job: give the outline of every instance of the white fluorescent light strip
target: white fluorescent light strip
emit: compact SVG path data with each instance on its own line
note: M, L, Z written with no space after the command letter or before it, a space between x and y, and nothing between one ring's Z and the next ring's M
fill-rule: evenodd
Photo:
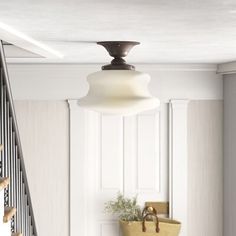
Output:
M65 57L59 52L40 42L28 36L23 33L18 31L12 27L8 25L1 22L0 23L0 29L1 29L19 38L23 41L29 42L29 43L34 45L35 46L44 50L56 56L57 57L61 58ZM7 38L3 39L3 40L7 41ZM11 43L9 39L8 41L10 43ZM1 38L1 34L0 36Z

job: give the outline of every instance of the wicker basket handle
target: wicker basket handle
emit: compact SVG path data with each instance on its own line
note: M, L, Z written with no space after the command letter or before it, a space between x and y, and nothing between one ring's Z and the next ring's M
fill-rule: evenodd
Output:
M142 231L145 232L146 232L146 228L145 223L148 216L151 216L156 218L156 232L159 233L160 232L159 225L159 220L156 214L152 213L148 213L144 216L142 224Z

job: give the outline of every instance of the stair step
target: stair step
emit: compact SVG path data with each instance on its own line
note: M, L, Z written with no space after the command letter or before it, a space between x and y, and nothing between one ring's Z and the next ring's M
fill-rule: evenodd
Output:
M19 233L14 233L10 236L23 236L23 234Z
M0 191L4 189L8 186L9 182L9 178L0 178Z
M16 208L12 207L5 207L4 210L3 222L6 223L11 220L11 218L15 215L16 211Z

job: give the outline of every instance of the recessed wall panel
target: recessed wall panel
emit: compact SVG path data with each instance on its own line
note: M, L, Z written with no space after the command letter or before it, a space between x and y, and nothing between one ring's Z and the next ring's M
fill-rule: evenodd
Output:
M159 148L160 144L159 139L159 113L149 113L147 114L142 114L137 116L137 175L137 189L140 191L159 191L159 180L160 182L159 176L160 172L159 170L160 164L159 166L160 157Z
M101 131L100 129L101 141L100 170L101 181L100 185L102 190L121 190L123 185L123 121L122 117L111 116L107 116L103 115L101 118Z

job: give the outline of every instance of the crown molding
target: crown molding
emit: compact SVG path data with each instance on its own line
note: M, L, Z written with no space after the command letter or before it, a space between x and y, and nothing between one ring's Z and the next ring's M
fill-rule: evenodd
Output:
M220 64L217 66L217 73L220 74L224 75L225 74L235 74L236 72L236 61L232 61L234 62L231 62Z
M158 64L150 63L133 63L135 66L137 71L169 71L211 71L216 72L217 70L217 65L215 64L188 64L182 63L184 64L164 64L156 63ZM65 62L57 62L59 63L51 62L47 63L43 62L37 63L39 62L24 62L23 63L24 59L20 62L16 62L15 63L14 58L7 58L7 63L8 63L10 67L20 68L25 69L23 68L27 68L28 71L31 68L39 68L43 67L46 68L56 68L57 66L61 68L61 67L70 68L78 67L82 69L89 70L93 71L95 67L96 68L101 69L102 65L104 65L104 63L89 63L89 64L70 62L71 63Z

